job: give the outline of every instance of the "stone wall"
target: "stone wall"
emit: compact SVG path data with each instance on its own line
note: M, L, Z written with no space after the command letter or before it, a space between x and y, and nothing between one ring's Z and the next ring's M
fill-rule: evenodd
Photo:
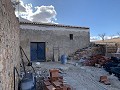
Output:
M19 25L18 21L15 16L14 11L14 7L13 9L12 4L10 0L0 0L0 90L14 90L13 87L14 89L13 71L13 67L17 67L15 68L19 69L19 63L20 59L19 54ZM16 86L17 84L17 76L16 78ZM17 89L17 86L16 87Z
M63 54L64 54L68 55L73 53L74 52L78 49L83 48L88 46L90 42L89 29L79 28L63 27L51 26L33 25L29 25L31 24L25 25L27 24L21 24L20 27L21 28L20 33L20 44L25 51L25 52L29 58L30 60L30 43L33 42L45 42L46 46L46 60L52 59L53 61L53 52L56 54L60 54L57 56L59 57ZM70 40L70 36L68 35L73 34L73 40ZM54 49L56 51L53 51ZM57 50L58 49L60 50Z

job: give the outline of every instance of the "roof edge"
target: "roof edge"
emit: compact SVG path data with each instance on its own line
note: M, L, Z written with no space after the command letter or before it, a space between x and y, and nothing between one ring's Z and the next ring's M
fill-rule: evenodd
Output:
M18 22L21 24L25 24L38 25L51 26L63 27L74 28L89 29L91 28L88 27L84 27L76 26L66 25L58 24L46 23L34 22Z

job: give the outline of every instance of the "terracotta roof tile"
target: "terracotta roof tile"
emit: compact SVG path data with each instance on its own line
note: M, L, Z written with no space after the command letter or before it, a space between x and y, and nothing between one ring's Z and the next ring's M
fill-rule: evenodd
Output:
M84 27L76 26L66 25L58 24L46 23L33 22L20 22L20 24L26 24L37 25L50 26L62 27L75 28L88 29L90 28L88 27Z

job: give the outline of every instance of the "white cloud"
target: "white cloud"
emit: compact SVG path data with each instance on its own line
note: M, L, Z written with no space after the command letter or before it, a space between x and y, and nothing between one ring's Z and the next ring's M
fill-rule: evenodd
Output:
M25 6L23 2L24 1L20 1L19 8L19 12L25 12L26 10ZM15 9L18 11L18 8Z
M91 36L90 39L90 41L95 41L100 40L100 37L98 36Z
M35 22L51 23L55 23L56 19L57 21L56 16L57 14L54 8L55 7L51 5L49 6L39 6L33 7L31 3L27 4L24 4L24 2L20 0L19 10L18 11L18 7L17 5L15 13L17 17L19 13L19 16L25 19ZM32 10L35 9L35 11Z
M52 5L50 6L45 6L35 7L36 11L33 13L32 20L38 22L36 21L47 22L54 22L55 19L56 21L56 16L57 14L53 6Z
M109 39L118 38L120 36L116 35L111 35L113 36L105 36L105 39Z
M26 12L26 9L24 4L23 1L20 0L20 1L11 0L12 3L13 3L13 6L16 6L16 11L19 11L19 12ZM20 4L18 5L18 4ZM18 6L19 6L19 7Z

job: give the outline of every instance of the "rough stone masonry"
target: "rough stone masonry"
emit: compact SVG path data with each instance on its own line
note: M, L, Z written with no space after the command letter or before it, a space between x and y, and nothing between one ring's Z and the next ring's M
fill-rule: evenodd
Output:
M14 86L13 75L13 67L17 67L15 68L19 69L19 63L20 59L19 50L19 24L14 13L14 7L13 9L12 4L10 0L0 0L0 90L13 90ZM17 76L16 78L16 85L17 83Z
M77 50L89 46L90 40L90 35L89 30L91 30L87 27L81 27L65 25L55 24L35 23L37 22L20 22L20 44L24 50L26 54L31 61L35 61L37 60L32 60L32 55L36 56L34 55L36 54L33 52L40 51L38 50L40 49L34 50L35 46L34 48L31 47L33 42L33 44L40 43L45 43L45 50L44 48L45 56L45 60L53 60L54 57L55 61L58 61L58 58L60 58L60 56L64 54L69 55L73 53ZM37 53L36 57L38 55L42 55ZM40 52L43 52L41 49ZM42 60L38 60L36 61L40 61ZM32 54L31 54L32 52L34 53Z

